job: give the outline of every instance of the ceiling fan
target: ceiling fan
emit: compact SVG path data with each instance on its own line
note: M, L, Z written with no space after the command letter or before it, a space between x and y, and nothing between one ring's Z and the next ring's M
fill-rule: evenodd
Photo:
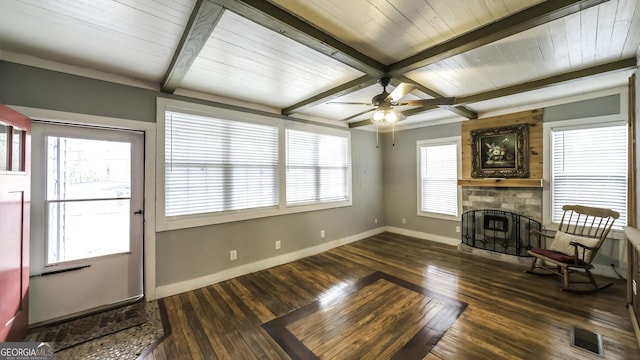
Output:
M356 102L328 102L334 104L367 105L375 107L345 118L341 121L347 121L372 111L375 111L371 118L372 122L377 125L385 125L392 124L405 118L403 114L395 109L396 106L417 106L440 105L452 105L455 101L455 97L448 97L428 99L408 100L401 101L402 98L412 91L418 86L410 83L401 83L389 94L386 89L390 82L390 77L381 77L378 82L383 86L383 92L373 97L370 103Z

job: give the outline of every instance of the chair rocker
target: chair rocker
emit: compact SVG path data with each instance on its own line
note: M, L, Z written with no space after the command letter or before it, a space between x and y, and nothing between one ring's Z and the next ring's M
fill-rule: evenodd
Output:
M591 207L576 205L566 205L562 208L564 212L558 229L553 235L546 232L532 231L534 246L536 239L538 247L532 247L526 252L533 257L530 269L525 272L537 274L555 274L563 277L563 286L562 290L575 292L590 293L610 287L612 283L598 285L595 278L591 272L593 268L592 262L611 229L614 222L619 217L619 213L609 209ZM575 276L582 276L583 280L575 280ZM586 286L574 284L588 284ZM544 272L535 271L538 269Z

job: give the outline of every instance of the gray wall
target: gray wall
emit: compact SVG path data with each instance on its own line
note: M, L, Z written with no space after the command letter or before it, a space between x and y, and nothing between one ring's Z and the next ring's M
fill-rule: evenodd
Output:
M621 112L620 105L620 95L618 94L597 98L553 106L548 107L544 109L544 122L567 120L593 117L617 114Z
M353 194L353 205L349 207L279 216L208 226L156 233L156 285L161 286L212 274L230 268L284 254L364 232L384 225L382 185L382 154L376 148L375 132L353 130L352 134ZM0 61L0 103L22 106L151 122L155 122L156 97L165 97L202 104L237 109L236 107L178 96L16 64ZM238 260L231 263L228 259L228 252L233 249L238 250ZM281 240L283 248L276 252L273 246L275 240ZM319 230L325 230L327 236L321 240ZM377 216L379 223L373 223Z
M155 112L156 96L163 96L158 92L122 85L33 67L0 61L0 102L6 104L84 114L88 114L150 122L155 122Z
M448 124L400 131L395 133L395 145L393 145L393 133L385 133L382 137L381 148L383 155L384 208L386 225L454 239L460 238L460 234L455 232L455 228L460 222L440 219L431 218L417 215L417 156L416 142L420 140L436 139L461 135L461 127L460 123ZM406 218L406 224L401 223L402 218Z

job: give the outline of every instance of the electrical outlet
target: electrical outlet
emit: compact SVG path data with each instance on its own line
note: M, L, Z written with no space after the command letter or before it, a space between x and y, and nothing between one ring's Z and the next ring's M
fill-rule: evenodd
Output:
M374 218L374 223L377 224L378 222L378 218Z
M323 238L325 237L325 232L326 231L322 230L320 232L320 237Z
M401 224L406 224L407 223L406 218L402 218L401 222L403 223Z
M231 250L229 253L230 261L233 261L237 259L237 250Z
M275 249L278 250L281 248L281 242L280 240L276 240L275 243Z
M456 233L460 233L461 229L460 226L456 226L455 229Z

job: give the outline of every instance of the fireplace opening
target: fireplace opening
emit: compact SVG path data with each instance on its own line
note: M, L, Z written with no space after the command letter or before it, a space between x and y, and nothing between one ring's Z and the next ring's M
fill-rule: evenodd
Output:
M484 218L484 230L492 230L496 231L507 232L508 226L508 218L503 216L490 215L486 215Z
M526 257L530 256L526 253L531 244L531 239L530 230L542 231L541 223L527 216L507 211L488 209L483 210L473 210L465 212L462 216L462 242L467 245L475 248L512 255Z

